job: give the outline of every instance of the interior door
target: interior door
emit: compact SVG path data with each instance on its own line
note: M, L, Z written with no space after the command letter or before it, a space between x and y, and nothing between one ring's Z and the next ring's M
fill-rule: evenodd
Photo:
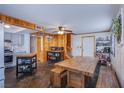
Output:
M35 36L31 36L30 39L30 52L32 53L36 53L36 37Z
M94 56L95 52L95 37L93 36L86 36L88 37L83 37L82 40L82 55L85 56L90 56L94 57L95 55Z

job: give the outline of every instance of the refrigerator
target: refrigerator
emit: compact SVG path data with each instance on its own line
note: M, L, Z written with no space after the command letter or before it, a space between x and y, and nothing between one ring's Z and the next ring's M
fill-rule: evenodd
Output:
M4 73L4 24L0 22L0 88L4 88L4 82L5 78Z

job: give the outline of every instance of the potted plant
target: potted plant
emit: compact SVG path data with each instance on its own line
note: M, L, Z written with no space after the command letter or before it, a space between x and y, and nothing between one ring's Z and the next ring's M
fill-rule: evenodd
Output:
M114 32L113 32L117 40L117 43L120 43L121 41L121 23L119 18L114 18L113 21Z

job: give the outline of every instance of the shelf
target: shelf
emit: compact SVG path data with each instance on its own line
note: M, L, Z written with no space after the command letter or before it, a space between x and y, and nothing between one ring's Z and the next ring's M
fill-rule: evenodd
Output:
M26 54L25 55L21 55L21 56L19 55L19 56L17 56L17 68L16 68L16 75L18 79L18 75L19 73L23 73L24 74L24 73L32 73L33 70L37 68L37 56L35 55L30 54L30 55L26 55ZM26 56L25 56L26 55Z
M106 41L110 42L112 40L96 40L96 42L97 42L101 41L99 42L103 41L101 42L105 41L106 43Z
M31 62L33 63L28 63L18 64L18 66L22 66L31 65L37 62Z
M113 47L111 46L105 46L99 45L101 46L95 46L98 47Z
M60 52L52 51L47 51L47 61L50 62L56 62L60 61L64 59L64 51L58 51Z

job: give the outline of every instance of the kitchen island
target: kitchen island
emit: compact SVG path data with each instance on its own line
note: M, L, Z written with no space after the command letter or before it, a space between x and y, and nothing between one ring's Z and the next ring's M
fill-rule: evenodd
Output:
M36 53L29 53L27 54L17 54L16 57L16 76L18 79L19 75L19 74L23 74L24 75L28 73L32 74L33 71L35 71L33 70L37 68L37 57Z

